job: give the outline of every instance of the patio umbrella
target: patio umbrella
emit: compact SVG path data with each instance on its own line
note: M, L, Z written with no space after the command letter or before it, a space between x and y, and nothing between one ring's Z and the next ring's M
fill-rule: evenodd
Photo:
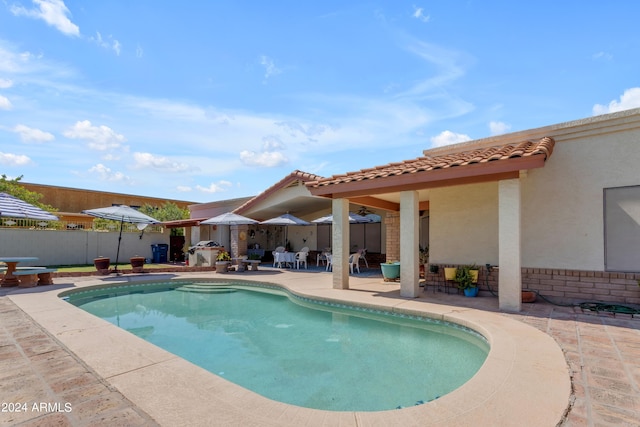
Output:
M120 230L118 240L117 252L114 271L117 273L117 266L124 222L141 225L156 224L161 222L135 209L125 205L107 207L85 210L84 209L83 213L96 217L109 220L120 221Z
M200 222L200 224L211 225L244 225L255 224L259 222L253 219L236 214L232 212L228 212L223 214L210 218L204 221Z
M288 226L294 225L298 225L305 226L312 224L308 222L288 213L260 222L260 224L269 225L277 225L285 227L285 239L284 246L286 247L287 238L288 230Z
M366 223L373 222L372 220L366 217L350 212L349 215L349 223ZM328 215L316 219L312 221L313 223L326 224L333 224L333 215Z
M6 193L0 193L0 217L21 218L39 220L58 220L58 217L25 201Z

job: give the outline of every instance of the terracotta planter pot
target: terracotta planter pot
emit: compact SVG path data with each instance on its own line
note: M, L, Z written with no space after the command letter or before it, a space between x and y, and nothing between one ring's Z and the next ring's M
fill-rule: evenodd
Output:
M522 291L522 302L525 303L531 303L535 302L536 298L536 293L535 293L531 291Z
M109 274L110 260L108 257L100 257L94 259L94 265L97 271L104 275Z
M143 257L133 257L129 259L132 267L132 271L135 273L139 273L143 272L143 267L145 262L145 258Z

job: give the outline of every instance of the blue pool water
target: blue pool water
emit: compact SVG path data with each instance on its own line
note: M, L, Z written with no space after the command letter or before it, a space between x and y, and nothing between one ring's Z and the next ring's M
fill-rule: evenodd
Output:
M420 319L316 303L264 286L257 290L232 285L215 293L198 293L181 291L173 285L146 287L138 285L73 293L66 297L71 303L228 380L271 399L303 407L339 411L372 411L393 409L428 402L450 392L463 384L477 372L488 354L488 345L480 335L462 327Z

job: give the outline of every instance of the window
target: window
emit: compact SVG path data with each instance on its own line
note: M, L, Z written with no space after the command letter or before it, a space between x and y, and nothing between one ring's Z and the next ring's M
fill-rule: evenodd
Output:
M640 186L630 186L604 189L604 219L605 271L636 272L640 271Z

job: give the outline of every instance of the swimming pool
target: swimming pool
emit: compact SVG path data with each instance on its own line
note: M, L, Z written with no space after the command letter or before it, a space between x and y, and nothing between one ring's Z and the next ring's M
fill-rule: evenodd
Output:
M386 312L351 308L345 305L324 303L298 297L270 285L250 286L239 284L202 284L216 293L182 292L176 283L131 285L68 293L68 301L224 378L274 400L315 409L373 411L415 405L435 399L462 385L480 368L488 353L488 344L479 334L460 326L408 316L392 315Z

